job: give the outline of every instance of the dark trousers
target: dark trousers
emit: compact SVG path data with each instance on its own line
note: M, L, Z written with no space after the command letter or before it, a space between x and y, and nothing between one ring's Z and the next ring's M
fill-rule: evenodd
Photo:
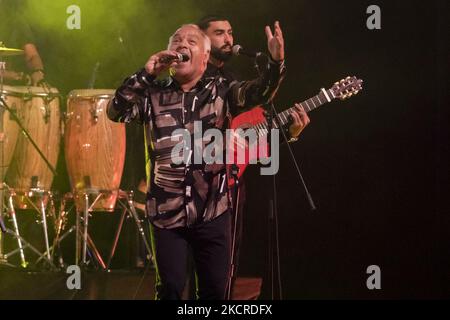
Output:
M212 221L206 222L187 228L162 229L152 225L152 245L156 260L157 275L156 280L156 299L167 300L177 300L181 299L186 279L189 246L191 247L197 276L197 295L200 300L224 300L229 273L230 255L230 213L226 212Z

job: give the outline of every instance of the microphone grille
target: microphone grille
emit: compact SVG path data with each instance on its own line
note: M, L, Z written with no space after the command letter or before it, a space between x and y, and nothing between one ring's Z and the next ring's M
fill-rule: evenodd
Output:
M181 57L179 60L182 62L190 61L188 60L190 59L188 55L184 53L183 54L182 52Z
M234 45L232 48L232 54L236 56L237 56L241 53L239 51L243 48L239 45Z

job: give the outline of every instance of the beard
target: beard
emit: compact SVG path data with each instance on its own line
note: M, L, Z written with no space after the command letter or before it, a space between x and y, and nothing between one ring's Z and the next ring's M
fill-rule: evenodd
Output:
M211 56L220 61L225 62L231 59L232 55L232 51L228 51L228 52L222 50L223 46L222 48L212 47L211 50Z

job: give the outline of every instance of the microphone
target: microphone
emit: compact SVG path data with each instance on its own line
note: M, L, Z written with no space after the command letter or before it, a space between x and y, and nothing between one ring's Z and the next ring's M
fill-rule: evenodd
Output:
M177 53L177 56L168 56L160 58L159 61L162 63L166 63L166 64L170 63L174 61L183 62L189 61L189 59L190 59L188 55L184 53Z
M236 56L240 55L244 55L249 57L256 58L264 54L261 52L254 52L246 50L241 46L239 45L234 45L232 48L232 54Z

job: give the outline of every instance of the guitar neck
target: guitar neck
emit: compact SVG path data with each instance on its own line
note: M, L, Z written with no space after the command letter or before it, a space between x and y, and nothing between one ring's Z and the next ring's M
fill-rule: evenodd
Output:
M320 93L315 96L300 103L299 103L304 109L307 113L332 100L336 97L331 89L325 90L326 89L321 89ZM295 106L278 113L276 116L278 120L273 119L273 128L278 128L280 123L281 127L285 125L290 121L290 115L295 111L296 107ZM268 129L268 125L267 120L258 124L253 126L253 127L258 133L260 135L267 133Z

